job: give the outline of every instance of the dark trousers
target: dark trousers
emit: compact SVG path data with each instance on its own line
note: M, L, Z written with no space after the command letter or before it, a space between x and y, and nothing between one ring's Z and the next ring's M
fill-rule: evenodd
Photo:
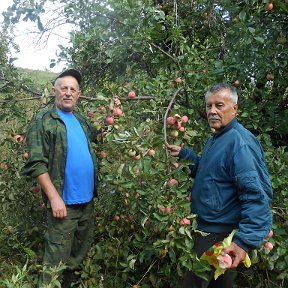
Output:
M233 285L230 273L227 271L222 275L217 278L217 280L214 279L214 271L216 270L212 266L210 272L208 281L198 277L192 272L190 271L184 276L181 288L232 288ZM196 240L194 249L196 253L199 258L201 257L203 253L216 243L221 241L229 235L229 233L211 233L207 236L198 236Z

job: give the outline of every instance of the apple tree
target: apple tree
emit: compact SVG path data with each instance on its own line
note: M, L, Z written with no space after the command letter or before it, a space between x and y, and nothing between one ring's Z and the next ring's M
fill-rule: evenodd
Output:
M71 34L71 47L63 47L59 60L65 60L84 74L83 96L79 107L91 120L96 127L106 129L96 148L99 156L101 185L96 211L95 243L83 265L81 276L85 287L178 287L182 275L189 269L205 278L208 266L197 259L193 251L194 238L197 233L197 215L190 215L189 192L193 181L189 176L189 164L169 156L164 146L165 142L190 146L200 153L207 138L211 133L206 121L204 102L205 91L216 82L227 82L237 87L239 94L239 120L259 138L264 148L275 196L273 202L274 224L273 249L268 255L263 248L251 251L252 268L234 275L238 287L254 286L259 287L285 287L287 283L287 184L287 81L287 3L281 0L269 1L175 1L117 1L113 0L99 1L84 0L79 3L72 1L59 1L63 8L59 14L76 27ZM6 15L6 21L21 21L21 17L37 22L41 31L45 31L45 23L41 23L41 14L45 9L45 0L36 5L32 0L29 7L16 1ZM25 232L21 241L33 251L41 250L25 243ZM27 122L26 114L23 124ZM4 181L6 192L8 187Z

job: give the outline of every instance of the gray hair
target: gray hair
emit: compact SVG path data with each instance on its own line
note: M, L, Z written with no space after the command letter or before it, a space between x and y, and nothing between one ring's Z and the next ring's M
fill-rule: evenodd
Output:
M211 94L213 94L219 91L224 90L226 89L230 91L230 100L233 104L237 104L238 102L238 95L236 89L232 86L226 83L219 83L214 85L206 92L205 96L205 100Z

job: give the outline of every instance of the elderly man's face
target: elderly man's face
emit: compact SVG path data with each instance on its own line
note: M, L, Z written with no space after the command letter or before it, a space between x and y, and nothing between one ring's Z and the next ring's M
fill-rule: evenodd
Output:
M238 105L231 102L230 97L230 89L223 89L217 92L210 94L206 97L206 111L208 122L211 128L215 129L215 134L219 133L226 125L230 123L237 114Z
M74 77L70 76L64 76L66 77L59 78L56 80L53 88L53 92L55 97L55 103L57 108L62 110L66 112L71 112L73 111L81 92L80 93L79 85L77 81Z

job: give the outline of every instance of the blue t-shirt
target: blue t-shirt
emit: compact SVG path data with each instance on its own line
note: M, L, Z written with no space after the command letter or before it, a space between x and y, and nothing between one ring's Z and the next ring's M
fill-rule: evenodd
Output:
M91 201L93 197L94 183L94 167L92 158L89 150L87 138L79 122L73 113L67 112L57 109L59 115L65 124L67 133L67 155L65 171L64 188L62 195L64 201L67 205L86 203Z

